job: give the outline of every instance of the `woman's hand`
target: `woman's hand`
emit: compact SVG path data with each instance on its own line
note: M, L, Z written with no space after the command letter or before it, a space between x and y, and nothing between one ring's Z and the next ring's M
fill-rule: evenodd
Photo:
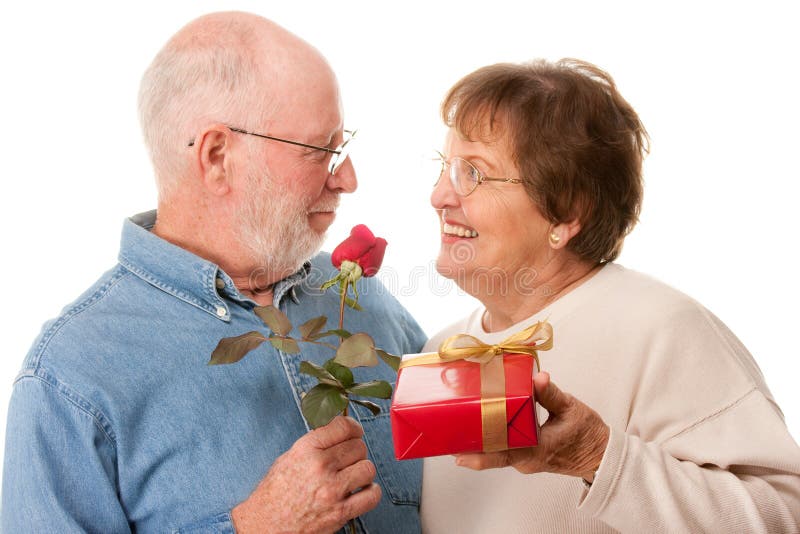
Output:
M549 472L583 477L590 482L602 459L609 437L609 428L594 410L568 393L562 392L555 384L551 383L549 374L544 371L533 376L536 399L549 413L549 418L540 430L538 447L515 449L491 453L481 453L461 454L456 456L457 465L477 470L511 466L525 474L540 472Z

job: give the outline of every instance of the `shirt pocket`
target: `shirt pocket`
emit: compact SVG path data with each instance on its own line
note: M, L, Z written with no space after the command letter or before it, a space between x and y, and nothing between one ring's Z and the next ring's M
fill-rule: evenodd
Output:
M381 410L378 415L374 415L366 408L351 402L350 406L351 414L357 418L364 430L364 437L370 459L376 467L380 484L383 490L394 504L420 506L422 463L420 459L397 461L394 455L390 417L390 399L367 399L377 404Z

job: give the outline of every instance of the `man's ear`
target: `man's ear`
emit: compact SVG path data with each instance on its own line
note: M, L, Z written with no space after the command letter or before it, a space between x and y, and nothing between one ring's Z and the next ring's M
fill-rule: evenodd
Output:
M570 221L559 223L551 227L549 237L549 242L552 249L560 249L566 247L569 241L580 232L581 228L580 222L577 218Z
M233 153L231 144L232 138L232 131L223 125L214 125L204 129L197 138L195 143L203 184L209 194L220 196L227 194L231 188Z

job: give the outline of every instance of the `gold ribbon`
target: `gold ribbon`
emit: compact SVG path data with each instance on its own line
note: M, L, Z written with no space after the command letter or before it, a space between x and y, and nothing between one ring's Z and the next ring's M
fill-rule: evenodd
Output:
M538 369L540 367L537 351L551 349L553 345L553 332L550 324L545 321L534 324L496 344L487 344L472 335L460 334L449 337L441 343L437 353L430 353L400 362L400 368L422 365L442 364L453 361L469 359L480 364L481 388L481 405L483 452L490 452L508 449L504 359L495 357L507 353L526 354L534 358Z

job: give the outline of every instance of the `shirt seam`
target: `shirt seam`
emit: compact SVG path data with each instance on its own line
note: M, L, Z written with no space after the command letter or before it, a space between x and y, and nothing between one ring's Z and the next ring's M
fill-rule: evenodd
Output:
M216 514L186 526L174 527L169 529L170 534L189 534L192 532L206 531L208 527L212 527L216 528L221 532L235 532L230 511Z
M710 421L714 419L733 408L742 402L754 392L760 392L757 386L753 385L751 388L732 401L709 414L697 420L681 430L664 440L661 444L664 445L677 438L692 431Z
M102 432L104 436L116 451L116 439L112 428L105 415L90 402L56 377L42 368L35 369L37 370L22 374L13 382L16 384L26 379L34 379L39 381L53 389L60 397L86 415L91 418L96 427Z
M49 344L62 328L68 324L73 318L87 310L99 302L109 293L110 289L118 283L126 274L122 269L118 268L108 281L101 286L90 296L73 306L57 318L54 324L49 327L40 340L27 363L26 367L34 370L37 370L41 364L41 360Z
M121 266L128 271L146 282L178 299L196 307L224 322L228 322L230 317L230 312L226 303L216 294L215 304L225 308L226 312L225 316L218 316L215 310L208 309L215 305L205 302L190 294L176 288L171 285L164 282L145 268L138 266L122 253L120 253L119 258ZM208 288L203 287L204 291Z
M755 386L749 390L735 400L723 407L704 417L670 437L659 444L662 446L684 434L692 431L738 405L753 393L760 391ZM606 507L610 498L614 494L615 488L620 478L625 465L627 461L628 441L631 436L628 436L627 432L623 432L622 435L623 448L620 454L620 460L615 470L603 499L598 506L596 513L599 515Z

